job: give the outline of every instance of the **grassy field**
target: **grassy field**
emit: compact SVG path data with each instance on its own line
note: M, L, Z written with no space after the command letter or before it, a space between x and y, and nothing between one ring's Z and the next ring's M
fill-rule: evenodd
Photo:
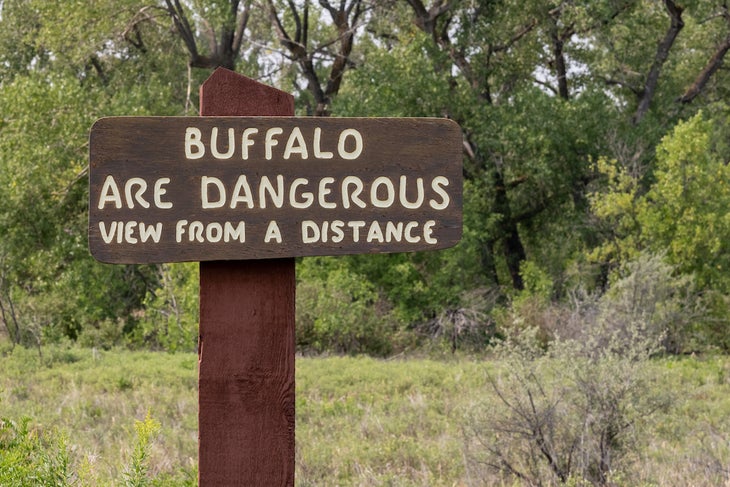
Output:
M490 403L486 374L499 366L493 362L468 359L433 360L412 358L386 361L367 358L297 358L297 485L423 486L504 485L498 477L475 477L465 461L463 430L466 412ZM17 349L0 357L0 417L7 424L20 424L25 416L30 437L57 437L66 453L73 485L122 485L133 463L138 436L134 427L148 415L161 426L149 446L148 475L159 485L194 485L196 476L197 400L195 355L47 347L40 360L37 351ZM663 377L662 386L674 396L673 406L652 419L650 430L643 431L639 447L630 460L632 467L616 482L622 485L729 485L730 479L730 359L726 357L663 359L651 363ZM4 452L0 448L0 468L11 468L2 459ZM0 428L0 446L4 436Z

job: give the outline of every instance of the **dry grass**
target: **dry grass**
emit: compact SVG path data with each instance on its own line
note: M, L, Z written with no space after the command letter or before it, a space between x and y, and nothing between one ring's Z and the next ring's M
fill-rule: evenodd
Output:
M479 404L489 404L491 391L484 372L500 367L491 361L407 359L388 361L365 358L330 357L297 359L297 486L408 486L513 485L513 481L492 474L475 478L465 469L463 428L465 412ZM195 485L197 437L196 355L58 348L47 348L41 364L35 351L18 349L0 358L0 417L31 416L33 429L66 435L76 485L118 485L135 445L134 421L144 419L148 409L163 428L151 447L150 472L160 485ZM700 486L730 485L730 358L724 357L661 360L649 363L666 377L662 386L675 393L675 407L657 418L636 444L640 447L630 455L625 473L612 479L615 485Z

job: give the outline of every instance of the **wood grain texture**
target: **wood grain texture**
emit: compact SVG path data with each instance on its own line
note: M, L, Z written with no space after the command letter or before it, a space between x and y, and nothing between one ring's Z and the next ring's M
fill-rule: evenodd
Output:
M193 117L115 117L98 120L91 131L89 244L92 254L101 261L116 263L141 263L244 259L436 250L455 245L462 236L462 135L458 125L448 119L404 118ZM201 152L192 159L186 152L186 133L191 128L199 132L193 149ZM160 239L140 239L141 226L159 225ZM245 239L224 236L225 229L237 228L243 222ZM171 208L160 208L154 204L156 181L165 181L158 199ZM280 129L275 145L267 146L267 130ZM119 197L115 205L107 181L111 175ZM141 179L147 187L140 195L147 208L135 202ZM348 159L358 146L352 131L361 136L361 149L356 158ZM276 224L277 238L271 238L269 231L272 220ZM219 206L205 208L202 200ZM126 184L136 178L138 182L126 189ZM387 234L388 221L394 231Z
M200 264L201 302L199 365L199 478L201 486L237 485L266 486L293 485L294 473L295 384L294 379L295 346L294 339L295 274L293 259L260 260L258 261L208 262Z
M294 329L295 289L295 261L291 258L250 261L200 262L199 406L199 485L203 487L218 486L293 486L295 454L295 333ZM223 69L218 69L201 88L201 115L293 115L293 97Z

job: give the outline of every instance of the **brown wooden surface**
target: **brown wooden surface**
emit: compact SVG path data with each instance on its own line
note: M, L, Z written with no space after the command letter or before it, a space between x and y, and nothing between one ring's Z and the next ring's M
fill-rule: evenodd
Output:
M435 250L455 245L461 237L462 179L461 152L462 136L458 125L448 119L400 118L287 118L163 117L113 117L99 120L92 129L90 140L90 202L89 243L92 254L103 262L130 263L252 259L284 257ZM348 130L355 130L362 136L362 152L353 160L339 154L339 138ZM204 156L190 160L185 153L185 133L191 127L200 131ZM137 193L138 185L128 194L123 186L134 177L143 179L148 188L140 195L147 208L132 200L133 208L128 207L127 195ZM105 200L99 209L100 201L111 193L103 187L109 176L113 176L123 207ZM161 225L161 239L140 241L139 225ZM277 208L269 192L259 193L260 181L268 181L278 193L280 175L283 204ZM244 221L245 240L221 237L225 225L235 228ZM282 129L267 161L265 134L273 126ZM167 178L160 200L172 208L158 208L154 203L154 185L160 178ZM237 183L244 179L251 194L233 204ZM207 200L221 203L221 207L203 208L201 184L205 179ZM134 222L129 230L130 241L119 231L113 236L113 226ZM313 241L303 238L303 224L306 220L310 238L315 224L321 236ZM242 135L246 129L256 129L244 156ZM298 128L302 138L292 138L297 149L286 155L287 140ZM343 136L344 156L354 151L354 137ZM271 221L275 221L282 238L265 238ZM220 154L228 154L230 129L234 135L234 150L232 156L223 159ZM363 187L354 199L355 186L345 182L355 177ZM213 128L217 128L215 147L218 157L211 150ZM396 197L388 207L382 207L390 194ZM338 235L332 231L332 222L340 222ZM309 196L314 200L304 208L298 207ZM388 222L399 232L386 234ZM198 222L198 231L192 230L191 222ZM256 95L257 108L264 97ZM446 194L449 204L440 208ZM306 160L300 151L304 141ZM223 107L229 115L232 105Z
M202 487L219 486L293 486L295 453L294 434L295 421L294 344L295 268L293 258L255 261L200 262L199 410L199 483ZM226 70L218 69L201 88L201 115L293 115L293 98L284 93L265 86Z

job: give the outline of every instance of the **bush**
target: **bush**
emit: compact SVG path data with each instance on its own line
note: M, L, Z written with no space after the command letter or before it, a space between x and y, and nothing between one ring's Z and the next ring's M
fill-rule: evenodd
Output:
M581 288L570 290L564 303L551 301L543 294L524 291L515 297L510 306L495 313L498 331L507 335L518 333L530 328L535 328L540 342L545 346L556 338L583 341L602 337L600 346L608 346L609 339L615 346L628 350L638 347L635 342L660 343L663 351L674 354L681 353L701 342L707 341L700 333L708 327L700 325L708 316L705 301L697 290L692 276L685 274L676 275L675 267L665 262L664 256L642 252L612 273L610 287L603 293L596 292L590 293Z
M297 345L301 350L319 353L329 351L337 353L354 354L364 353L379 356L388 355L398 348L400 340L398 323L393 317L387 302L380 296L372 284L364 278L343 266L338 267L316 276L312 275L298 284L296 313L297 331Z
M197 346L199 325L199 263L192 263L163 264L157 266L158 277L160 286L147 294L144 304L145 308L138 325L131 336L133 342L146 348L161 349L168 351L195 351Z
M696 330L695 325L706 313L699 299L693 276L688 274L675 275L675 267L665 262L663 255L655 255L643 252L633 260L623 265L616 274L614 281L599 303L599 325L605 328L605 334L616 334L624 337L624 341L637 340L636 336L631 336L630 330L638 330L639 334L650 341L660 340L664 350L670 353L679 353L685 350L685 344L691 342Z
M544 349L533 327L504 341L496 350L503 365L499 374L488 374L488 394L468 412L464 427L467 464L471 477L478 478L484 468L510 482L518 481L530 485L557 485L566 483L604 485L623 472L628 462L622 462L634 449L638 433L653 414L669 406L670 400L647 365L650 355L657 350L659 343L655 341L651 348L647 339L627 349L625 342L615 342L617 336L588 335L584 340L554 340Z
M499 296L495 289L477 289L472 291L462 293L459 304L442 310L431 320L417 326L415 330L430 340L432 344L445 344L453 354L458 349L473 351L483 351L495 334L495 324L490 314Z
M136 443L129 463L124 474L124 483L125 487L145 487L152 484L149 473L149 464L150 446L155 436L159 433L161 426L159 422L151 417L149 410L143 421L135 420Z
M65 438L59 435L46 433L31 427L30 418L24 417L18 422L5 418L0 418L0 485L7 487L23 487L31 485L41 487L60 487L72 484L68 455Z

